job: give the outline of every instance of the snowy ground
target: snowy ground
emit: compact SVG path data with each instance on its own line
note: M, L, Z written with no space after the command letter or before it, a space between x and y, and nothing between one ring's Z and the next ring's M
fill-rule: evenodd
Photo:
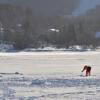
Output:
M0 53L0 100L100 100L100 60L99 62L100 56L100 52L98 51L89 51L85 52L43 52L45 53L39 52L29 52L9 53ZM92 66L92 71L91 76L87 77L84 76L84 72L82 75L81 71L83 67L86 64Z

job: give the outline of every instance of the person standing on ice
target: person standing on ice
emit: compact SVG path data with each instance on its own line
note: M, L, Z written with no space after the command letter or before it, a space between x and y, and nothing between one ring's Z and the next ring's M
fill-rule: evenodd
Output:
M82 71L82 72L85 71L86 71L85 76L90 76L91 74L91 67L86 65L85 65Z

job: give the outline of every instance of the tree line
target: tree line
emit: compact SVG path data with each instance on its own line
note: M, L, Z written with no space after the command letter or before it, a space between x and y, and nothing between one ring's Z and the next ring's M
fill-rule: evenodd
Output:
M96 38L95 35L97 34L95 33L100 31L100 18L99 20L100 12L99 14L100 10L98 6L98 10L90 12L85 15L81 16L67 16L69 15L63 16L58 15L54 16L45 16L41 14L33 12L31 8L18 6L7 4L0 4L0 41L3 42L7 41L9 44L9 42L13 44L16 49L22 49L31 47L35 48L49 46L49 45L53 45L59 48L64 47L64 48L68 48L69 46L76 45L92 46L95 47L99 45L100 45L100 43L99 38ZM57 30L59 31L56 31Z

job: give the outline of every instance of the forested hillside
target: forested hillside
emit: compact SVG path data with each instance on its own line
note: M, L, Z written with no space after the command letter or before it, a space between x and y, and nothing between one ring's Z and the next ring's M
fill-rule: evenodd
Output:
M39 13L34 12L32 8L30 6L24 7L20 5L16 4L15 6L14 1L12 3L11 1L13 0L7 0L11 2L8 3L3 3L3 1L0 5L0 41L2 42L11 43L16 47L14 48L21 49L31 47L37 48L39 47L43 47L53 45L59 48L61 47L68 48L69 46L76 45L83 45L88 46L92 45L94 47L100 45L99 40L100 42L100 40L97 36L96 38L96 33L100 31L100 8L99 6L94 9L92 9L85 14L81 16L73 16L68 14L64 15L60 13L55 15L52 14L49 16Z
M49 15L49 16L56 15L62 15L71 14L76 7L77 7L80 2L80 0L0 0L0 3L8 4L19 5L24 7L28 7L32 8L33 12L38 13L36 14Z

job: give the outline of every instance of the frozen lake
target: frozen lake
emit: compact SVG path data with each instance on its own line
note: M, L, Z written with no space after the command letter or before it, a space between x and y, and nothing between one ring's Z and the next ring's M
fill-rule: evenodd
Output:
M100 60L99 62L100 56L100 52L95 51L89 51L85 52L43 52L45 53L39 52L35 52L31 53L27 52L11 53L0 53L0 100L100 100ZM81 71L83 67L86 64L92 66L92 71L91 76L87 77L84 76L84 72L82 75ZM17 72L19 73L14 73Z

